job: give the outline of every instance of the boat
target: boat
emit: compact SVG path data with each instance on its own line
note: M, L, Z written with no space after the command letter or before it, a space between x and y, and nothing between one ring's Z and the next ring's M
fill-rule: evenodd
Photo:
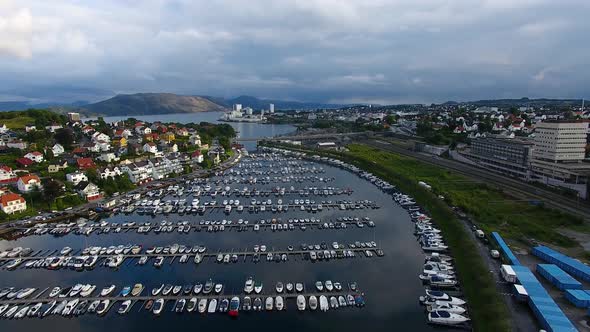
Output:
M158 296L162 291L165 285L163 284L162 283L159 287L155 288L153 288L151 292L152 296Z
M325 289L328 291L332 291L334 288L331 280L327 280L325 283Z
M460 314L466 313L466 309L458 305L454 305L444 301L437 301L432 304L427 306L427 311L431 312L434 311L447 311L451 313Z
M80 296L84 297L88 297L89 296L93 293L96 288L96 286L94 285L90 285L88 284L83 286L81 292L80 291Z
M147 300L144 306L144 309L148 311L150 311L152 308L154 304L154 300L152 299L148 299L150 300Z
M262 310L262 299L258 297L254 300L253 304L253 308L255 311L259 311Z
M61 288L59 287L54 287L49 294L50 299L51 298L55 298L54 297L58 296L61 290ZM2 297L1 295L0 298Z
M122 302L117 312L119 313L117 314L123 315L121 314L126 314L131 307L132 300L127 300Z
M293 283L289 282L285 285L285 290L290 293L291 292L294 290L294 286Z
M244 291L246 294L250 294L254 289L254 282L252 277L249 277L245 283L244 290Z
M162 295L167 296L171 293L174 286L170 284L166 284L162 290Z
M194 260L195 264L199 264L201 263L203 258L201 254L197 253L195 256Z
M16 298L18 299L22 299L26 298L36 291L38 289L34 288L25 288L17 293Z
M347 306L347 302L344 296L340 295L342 296L338 296L338 303L339 307L342 307Z
M205 284L204 288L203 289L203 294L210 294L213 289L214 285L212 280L210 278Z
M180 313L183 311L186 304L186 299L182 298L182 299L177 300L175 305L174 310L176 313Z
M464 316L446 311L433 311L428 313L428 319L429 323L433 324L451 326L459 325L468 322L470 319Z
M300 311L304 311L306 307L306 301L304 296L302 295L298 295L296 300L298 309Z
M237 317L238 315L239 308L240 304L240 301L238 297L233 297L230 302L229 309L229 315L233 317Z
M316 310L318 306L318 301L316 297L312 295L312 296L309 297L309 308L312 310Z
M132 289L131 286L124 286L122 290L121 290L119 295L123 297L124 297L128 296L131 292Z
M334 281L333 286L336 291L340 291L342 290L342 286L341 283L337 282L335 282Z
M219 312L227 312L229 305L229 300L224 298L220 301L218 309Z
M269 311L273 310L274 299L271 297L267 297L265 303L265 308L268 312Z
M155 260L153 265L158 268L161 267L164 261L164 257L162 256L157 256Z
M29 317L32 317L39 316L40 312L38 311L42 308L43 304L44 303L40 302L31 307L27 313L28 318ZM0 309L0 313L1 315L1 311Z
M27 305L26 305L22 307L14 314L13 318L16 319L20 319L24 317L29 310L29 306Z
M19 305L15 305L7 310L3 316L5 318L12 318L17 311L19 307L17 306Z
M134 296L139 296L142 292L144 288L144 287L141 283L136 283L131 291L131 295Z
M99 305L101 301L99 300L93 300L95 301L91 302L87 309L87 312L90 313L95 313L97 308Z
M217 308L217 299L211 299L209 302L208 308L207 311L209 313L215 313Z
M110 300L106 299L101 301L96 310L96 314L98 315L102 315L106 314L106 313L110 307Z
M202 291L203 287L204 286L200 283L196 283L198 284L195 284L193 288L193 292L194 294L198 294Z
M321 292L322 290L323 292L324 287L323 283L320 281L316 281L315 285L317 290Z
M465 301L459 298L453 297L441 291L425 290L426 296L420 296L419 301L424 304L431 304L437 301L444 301L454 305L462 305L466 303Z
M172 288L172 294L174 295L178 295L181 291L183 287L181 285L177 285Z
M263 288L263 283L261 282L256 282L254 288L254 290L256 294L260 294Z
M250 311L252 307L252 301L250 297L249 296L245 296L243 300L242 309L242 310L246 311Z
M275 288L276 288L277 293L282 293L284 289L284 287L283 283L279 281L279 283L278 281Z
M63 316L68 316L72 314L74 309L78 304L79 303L79 299L76 299L69 301L65 307L64 308L61 314Z
M296 283L295 288L296 291L298 292L302 292L304 288L303 284L301 283Z
M330 310L329 309L328 299L323 295L321 295L319 299L320 310L325 312L326 311Z
M203 298L199 300L198 305L198 312L200 313L204 313L206 311L207 307L207 299L205 298Z
M339 306L338 300L335 296L332 296L329 298L330 306L333 310L334 309L338 308Z
M164 307L164 299L160 298L154 302L152 309L152 313L155 315L159 315L162 311Z
M53 301L52 301L48 304L47 305L45 309L42 310L44 311L40 313L40 317L44 317L52 313L53 311L53 310L57 304L57 301L55 300Z
M222 292L223 288L223 284L217 283L219 284L215 284L214 290L216 294L220 294Z
M284 309L284 301L282 297L283 296L277 296L275 300L275 305L276 309L280 311Z

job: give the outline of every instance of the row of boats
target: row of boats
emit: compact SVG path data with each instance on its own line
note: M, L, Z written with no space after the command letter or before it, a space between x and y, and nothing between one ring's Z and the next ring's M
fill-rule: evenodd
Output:
M215 232L236 229L241 232L250 230L259 231L265 228L269 228L273 231L290 230L300 229L304 231L309 227L316 227L320 229L346 229L350 225L355 225L359 228L377 226L369 217L360 217L344 216L327 221L319 218L291 218L284 220L280 218L259 219L251 221L246 219L230 220L223 219L213 220L202 220L198 222L180 221L175 222L164 220L158 223L148 222L137 223L133 221L120 223L103 221L97 222L90 222L83 220L76 222L63 223L52 225L43 223L37 224L33 227L27 228L22 232L22 236L51 234L57 236L64 236L69 234L84 235L96 235L134 231L140 234L154 234L178 232L180 234L186 234L203 230L210 232ZM4 257L9 254L13 257L21 256L23 252L7 252Z

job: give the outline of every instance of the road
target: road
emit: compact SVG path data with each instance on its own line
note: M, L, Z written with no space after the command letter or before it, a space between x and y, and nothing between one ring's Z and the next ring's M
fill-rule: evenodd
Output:
M496 186L516 197L525 199L542 201L546 206L570 213L581 217L590 222L590 207L586 204L563 196L554 192L540 188L531 184L490 172L486 170L452 160L445 159L435 156L427 155L400 147L383 141L373 140L365 140L360 142L362 143L385 150L412 157L429 164L449 169L478 181Z

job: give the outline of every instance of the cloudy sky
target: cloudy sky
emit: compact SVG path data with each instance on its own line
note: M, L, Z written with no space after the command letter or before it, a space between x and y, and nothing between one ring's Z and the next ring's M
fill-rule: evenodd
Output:
M261 97L308 101L393 103L414 102L434 102L509 97L589 97L590 69L590 48L588 44L590 1L584 0L203 0L0 0L0 100L32 99L38 101L82 98L86 99L107 97L115 93L162 92L229 97L245 94Z

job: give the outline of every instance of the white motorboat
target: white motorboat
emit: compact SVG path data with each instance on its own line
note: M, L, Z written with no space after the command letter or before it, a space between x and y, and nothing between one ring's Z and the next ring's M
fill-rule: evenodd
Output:
M295 288L296 291L298 292L302 292L304 288L303 284L301 283L296 283Z
M121 315L126 314L130 308L131 306L132 301L130 300L125 300L127 301L123 301L117 312Z
M205 298L203 298L199 300L198 305L198 312L200 313L204 313L207 309L207 299Z
M106 299L101 301L96 310L96 314L99 315L104 315L110 307L110 300Z
M159 315L162 311L164 307L164 299L160 298L154 302L152 309L153 314L155 315Z
M268 312L269 311L273 310L274 303L274 299L271 297L267 297L265 303L265 308Z
M108 286L102 289L100 293L100 296L105 297L111 294L112 294L116 287L115 285L110 285L112 286Z
M276 289L277 293L282 293L284 289L284 287L283 283L279 281L276 285Z
M218 283L219 284L215 284L214 290L216 294L220 294L221 293L223 289L223 285Z
M298 295L297 298L297 306L299 311L304 311L306 307L306 301L304 296L302 295Z
M277 296L275 300L275 305L276 309L280 311L284 309L284 301L282 297L283 296Z
M428 305L433 303L437 301L441 301L448 302L453 305L463 305L467 302L459 298L453 297L441 291L426 290L426 296L420 296L420 302Z
M433 324L452 326L461 324L465 323L470 320L470 319L462 315L453 313L446 311L433 311L428 314L428 321Z
M244 290L244 291L246 294L250 294L254 289L254 282L252 277L249 277L245 283Z
M432 304L427 306L427 311L431 312L434 311L447 311L451 313L460 314L466 313L466 309L458 305L454 305L444 301L437 301Z
M80 292L80 296L84 297L88 297L89 296L93 293L97 286L88 284L83 286L81 291Z
M312 310L316 310L318 306L318 301L316 297L312 295L312 296L309 297L309 308Z
M334 288L331 280L327 280L325 283L325 287L327 291L332 291Z
M208 308L207 312L210 313L215 313L217 308L217 299L211 299L209 302Z
M162 291L165 285L163 284L162 283L159 287L155 288L153 288L151 292L152 296L158 296Z
M327 297L323 295L321 295L319 299L320 309L321 311L325 311L324 312L329 310L329 306Z
M322 290L323 292L324 287L323 283L321 281L317 281L315 284L317 290L321 292Z
M263 283L261 282L256 282L254 288L254 290L256 294L260 294L263 288Z
M51 298L55 298L54 297L58 296L61 290L61 288L59 287L54 287L49 294L50 299Z

